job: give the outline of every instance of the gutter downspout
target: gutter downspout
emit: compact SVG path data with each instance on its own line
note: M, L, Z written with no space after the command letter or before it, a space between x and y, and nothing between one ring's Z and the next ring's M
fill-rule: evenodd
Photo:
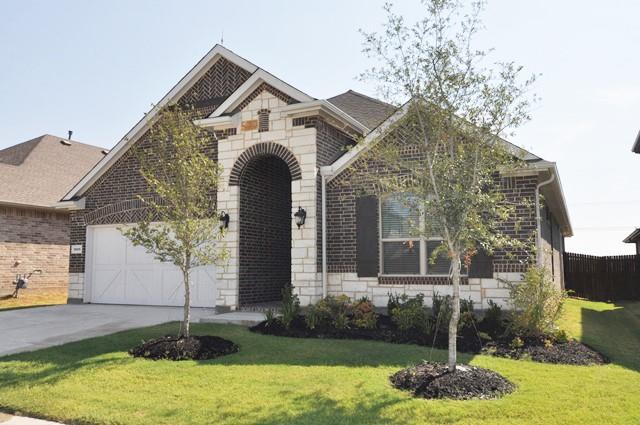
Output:
M323 298L326 298L328 294L327 263L327 230L326 221L327 223L326 214L326 177L321 171L321 197L322 231L322 290Z
M536 221L537 225L536 244L536 262L539 267L542 263L542 244L541 225L540 202L540 188L547 185L551 183L555 180L555 174L551 169L551 177L548 179L540 183L536 186L535 195Z

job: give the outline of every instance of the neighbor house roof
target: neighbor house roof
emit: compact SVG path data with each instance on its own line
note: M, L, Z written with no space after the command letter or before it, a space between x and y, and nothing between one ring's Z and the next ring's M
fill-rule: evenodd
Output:
M392 115L397 109L395 106L354 91L350 89L346 92L327 99L331 103L370 129L374 129Z
M625 243L635 243L639 241L640 241L640 228L636 228L636 229L622 241Z
M640 131L639 131L635 140L635 142L632 148L632 151L635 153L640 153Z
M81 178L105 156L102 148L78 142L51 135L44 135L34 139L0 150L0 204L37 206L35 207L52 207Z

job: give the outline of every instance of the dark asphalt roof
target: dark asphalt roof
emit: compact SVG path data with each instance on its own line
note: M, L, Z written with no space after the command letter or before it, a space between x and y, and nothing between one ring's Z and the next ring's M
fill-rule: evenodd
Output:
M396 111L396 107L390 104L354 91L350 89L346 92L327 99L331 103L364 125L370 130L374 129Z

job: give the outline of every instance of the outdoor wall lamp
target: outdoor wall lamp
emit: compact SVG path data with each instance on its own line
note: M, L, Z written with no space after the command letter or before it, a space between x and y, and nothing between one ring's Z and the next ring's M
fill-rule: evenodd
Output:
M230 217L229 214L224 211L223 210L220 214L219 219L221 223L220 226L221 229L227 229L229 226Z
M297 212L294 215L295 221L299 229L302 225L304 225L306 218L306 210L299 207Z

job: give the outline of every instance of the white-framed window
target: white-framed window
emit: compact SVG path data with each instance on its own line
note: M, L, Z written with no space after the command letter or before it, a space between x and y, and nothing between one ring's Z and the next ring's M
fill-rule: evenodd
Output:
M390 196L380 200L380 253L381 275L409 275L448 276L450 272L451 260L444 254L440 254L434 262L430 261L432 254L442 244L442 237L435 235L431 237L420 235L414 230L426 228L425 217L421 212L418 202L409 196L396 197ZM463 275L467 270L463 270Z

